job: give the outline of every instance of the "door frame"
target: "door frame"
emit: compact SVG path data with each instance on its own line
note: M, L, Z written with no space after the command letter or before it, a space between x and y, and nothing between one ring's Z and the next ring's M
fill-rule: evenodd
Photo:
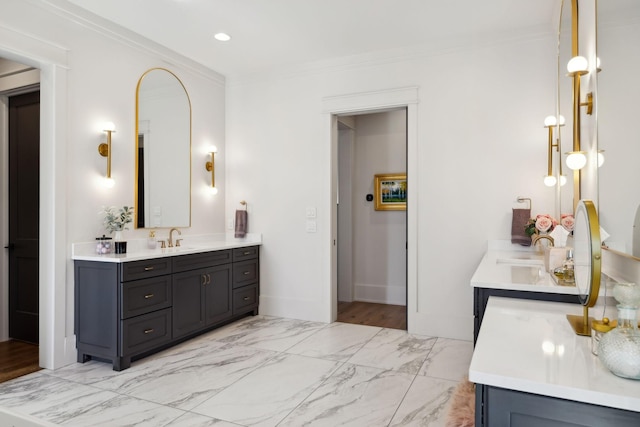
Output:
M67 154L67 75L68 71L67 50L34 36L0 26L0 56L39 69L41 98L40 115L40 151L39 266L39 365L44 368L55 369L75 361L75 336L73 332L73 320L70 308L73 303L67 290L71 289L67 275L67 261L70 257L70 248L67 242L66 208L67 192L66 178ZM8 200L2 197L3 211ZM8 240L8 235L2 234L3 242ZM0 230L4 233L5 224L1 225Z
M329 289L324 293L326 312L328 321L333 322L337 319L337 226L338 222L337 209L338 149L338 132L337 119L339 115L370 113L403 107L407 109L407 181L415 183L419 183L417 166L418 152L418 86L412 86L376 91L341 95L323 98L322 107L327 133L326 138L329 151L329 168L328 187L325 193L325 200L329 202L330 222L329 232L325 241L325 251L328 255L328 265L326 269L330 276L326 282ZM418 263L418 246L417 242L418 232L418 194L416 186L409 184L407 193L407 329L410 334L415 328L419 314Z

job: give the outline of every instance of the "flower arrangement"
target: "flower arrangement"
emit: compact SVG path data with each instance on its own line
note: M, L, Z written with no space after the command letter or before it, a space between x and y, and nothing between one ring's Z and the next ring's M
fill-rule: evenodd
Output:
M533 218L530 219L525 226L525 233L529 236L542 233L548 233L554 230L554 228L558 225L558 221L549 215L547 214L541 214ZM561 217L560 224L564 229L570 233L573 231L575 223L574 215L570 214L562 214Z
M574 228L575 224L575 220L573 214L562 214L561 217L560 223L568 232L572 232Z
M533 236L534 234L547 233L552 231L558 223L554 218L547 214L540 214L535 217L530 219L525 226L525 233L529 236Z
M105 214L103 224L107 232L111 233L119 231L128 230L127 225L133 221L133 215L134 209L133 207L125 206L119 209L113 207L104 207L100 213Z

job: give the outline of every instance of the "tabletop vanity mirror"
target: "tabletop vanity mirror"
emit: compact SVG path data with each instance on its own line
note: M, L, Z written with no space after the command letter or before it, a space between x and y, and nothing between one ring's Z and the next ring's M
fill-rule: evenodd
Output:
M591 319L588 313L590 308L594 306L598 298L601 278L601 250L600 229L597 212L594 203L589 200L579 200L575 214L574 241L574 267L575 283L579 293L579 299L583 306L583 316L575 315L567 315L568 320L577 335L591 336Z
M136 131L135 210L136 218L134 222L136 228L171 227L189 227L191 218L191 103L185 87L175 74L165 69L153 68L144 73L138 83L136 94Z

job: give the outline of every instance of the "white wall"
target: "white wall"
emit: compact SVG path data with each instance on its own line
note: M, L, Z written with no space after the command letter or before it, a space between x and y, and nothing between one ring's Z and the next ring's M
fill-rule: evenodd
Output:
M227 215L231 216L234 203L244 198L251 204L252 228L263 233L261 272L261 313L313 320L327 320L331 296L328 246L332 240L330 214L331 151L328 124L322 113L322 101L325 97L411 86L419 86L418 134L417 219L418 288L416 305L421 321L408 327L411 331L424 334L470 339L472 335L472 291L468 283L490 239L510 239L511 210L517 196L533 198L533 213L554 212L554 190L544 186L547 134L542 125L546 115L555 110L555 41L552 35L528 35L523 28L512 39L501 42L482 42L479 38L448 49L415 52L409 56L377 61L342 60L282 73L258 76L234 81L227 89L227 192ZM308 205L318 207L318 233L305 233L305 209Z
M150 43L101 21L88 22L83 12L73 16L46 4L17 0L4 0L0 17L0 56L42 69L41 116L41 244L40 255L41 365L49 368L58 367L75 360L75 345L73 335L73 265L71 259L71 243L92 240L102 233L100 211L103 205L132 205L134 201L135 93L138 78L149 68L161 66L172 70L182 81L190 96L193 110L192 125L192 227L182 235L224 232L224 160L217 165L217 181L222 192L214 197L206 190L211 177L205 170L206 148L214 143L219 149L219 159L225 159L225 83L223 77L161 47ZM106 169L106 160L97 154L97 145L105 139L100 126L106 120L115 122L117 130L113 138L113 176L117 185L110 190L99 186ZM143 230L127 231L129 238L145 237L147 233ZM166 237L166 232L160 231L158 238ZM8 200L2 199L3 209Z
M407 117L406 110L401 110L355 116L355 143L352 205L353 205L352 229L353 235L353 271L355 300L398 305L406 305L407 276L407 259L406 255L407 233L406 211L375 211L373 202L366 202L365 194L374 194L374 175L382 173L406 173L407 133Z

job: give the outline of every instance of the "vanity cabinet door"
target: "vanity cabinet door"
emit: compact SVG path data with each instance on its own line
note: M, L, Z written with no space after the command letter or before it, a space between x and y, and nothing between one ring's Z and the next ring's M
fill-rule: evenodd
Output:
M231 275L231 265L224 265L207 270L207 277L208 281L204 287L205 297L205 321L207 326L212 325L221 321L225 320L231 316L232 312Z
M204 313L204 291L207 281L207 269L200 269L174 274L172 281L173 307L173 325L172 330L174 339L184 336L190 333L201 329L205 326Z

